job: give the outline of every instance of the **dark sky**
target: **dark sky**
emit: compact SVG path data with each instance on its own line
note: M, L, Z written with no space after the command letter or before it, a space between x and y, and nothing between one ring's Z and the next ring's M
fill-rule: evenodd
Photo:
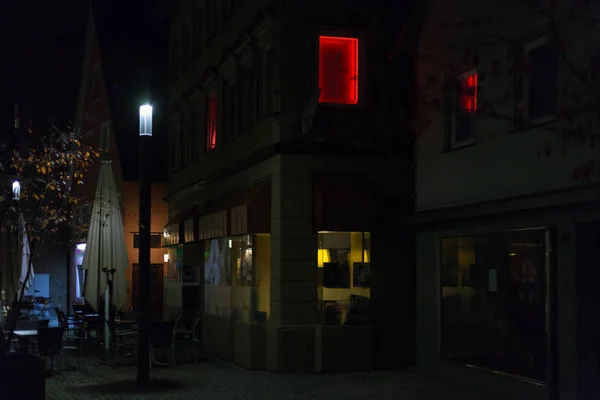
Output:
M3 54L0 58L0 71L3 77L0 96L3 121L15 96L22 105L22 117L33 121L35 125L53 124L62 128L74 119L80 81L88 5L88 0L1 0L0 5L0 50ZM167 73L166 62L167 38L166 21L159 21L154 17L155 13L152 0L99 0L94 2L98 13L97 20L103 54L103 65L110 93L113 119L121 153L121 159L126 179L137 178L137 107L142 98L150 99L160 110L166 105ZM164 144L166 133L160 111L157 116L154 158L152 175L158 178L164 178L166 153Z

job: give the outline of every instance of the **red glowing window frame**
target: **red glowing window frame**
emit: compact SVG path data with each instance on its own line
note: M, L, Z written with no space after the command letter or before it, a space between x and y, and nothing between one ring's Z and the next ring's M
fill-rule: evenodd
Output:
M469 113L475 113L477 110L478 78L478 74L476 72L463 76L460 82L461 89L460 94L460 103L461 111Z
M321 90L319 100L320 103L357 105L359 96L358 77L359 79L359 38L324 36L319 36L319 87Z
M217 141L217 100L216 96L210 96L207 98L206 121L206 148L209 152L216 149Z

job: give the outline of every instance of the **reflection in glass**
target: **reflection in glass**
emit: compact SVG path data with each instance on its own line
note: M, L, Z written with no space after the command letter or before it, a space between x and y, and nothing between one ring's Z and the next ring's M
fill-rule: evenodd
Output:
M539 381L546 381L546 365L547 361L546 308L547 287L546 276L546 230L536 229L496 235L445 238L441 239L440 279L441 287L441 352L442 358L516 375Z
M270 234L256 234L217 239L213 239L205 242L205 266L204 307L207 314L229 318L242 322L264 322L268 320L270 305Z

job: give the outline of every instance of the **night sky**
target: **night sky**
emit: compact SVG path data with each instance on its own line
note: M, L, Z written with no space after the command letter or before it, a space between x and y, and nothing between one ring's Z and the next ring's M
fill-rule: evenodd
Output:
M10 57L0 57L5 60L0 67L3 76L2 95L3 115L13 101L6 94L11 83L22 110L22 119L32 121L35 127L53 125L64 127L75 118L80 80L88 6L89 2L85 0L4 0L0 6L0 40L2 52ZM152 0L100 0L94 2L97 13L98 29L101 43L103 67L111 100L112 112L125 178L131 180L137 178L137 109L140 102L147 100L152 102L156 111L154 163L151 175L156 179L165 179L166 139L165 125L167 84L167 21L157 19ZM7 79L13 72L15 79Z

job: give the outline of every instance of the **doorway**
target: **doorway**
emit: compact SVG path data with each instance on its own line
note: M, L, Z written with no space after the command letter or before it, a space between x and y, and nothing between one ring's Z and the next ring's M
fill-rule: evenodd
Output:
M149 306L149 312L152 321L161 321L163 314L163 288L164 280L163 282L164 270L163 272L164 264L150 264L150 271ZM133 292L132 305L136 309L139 297L139 264L133 264L132 288Z

